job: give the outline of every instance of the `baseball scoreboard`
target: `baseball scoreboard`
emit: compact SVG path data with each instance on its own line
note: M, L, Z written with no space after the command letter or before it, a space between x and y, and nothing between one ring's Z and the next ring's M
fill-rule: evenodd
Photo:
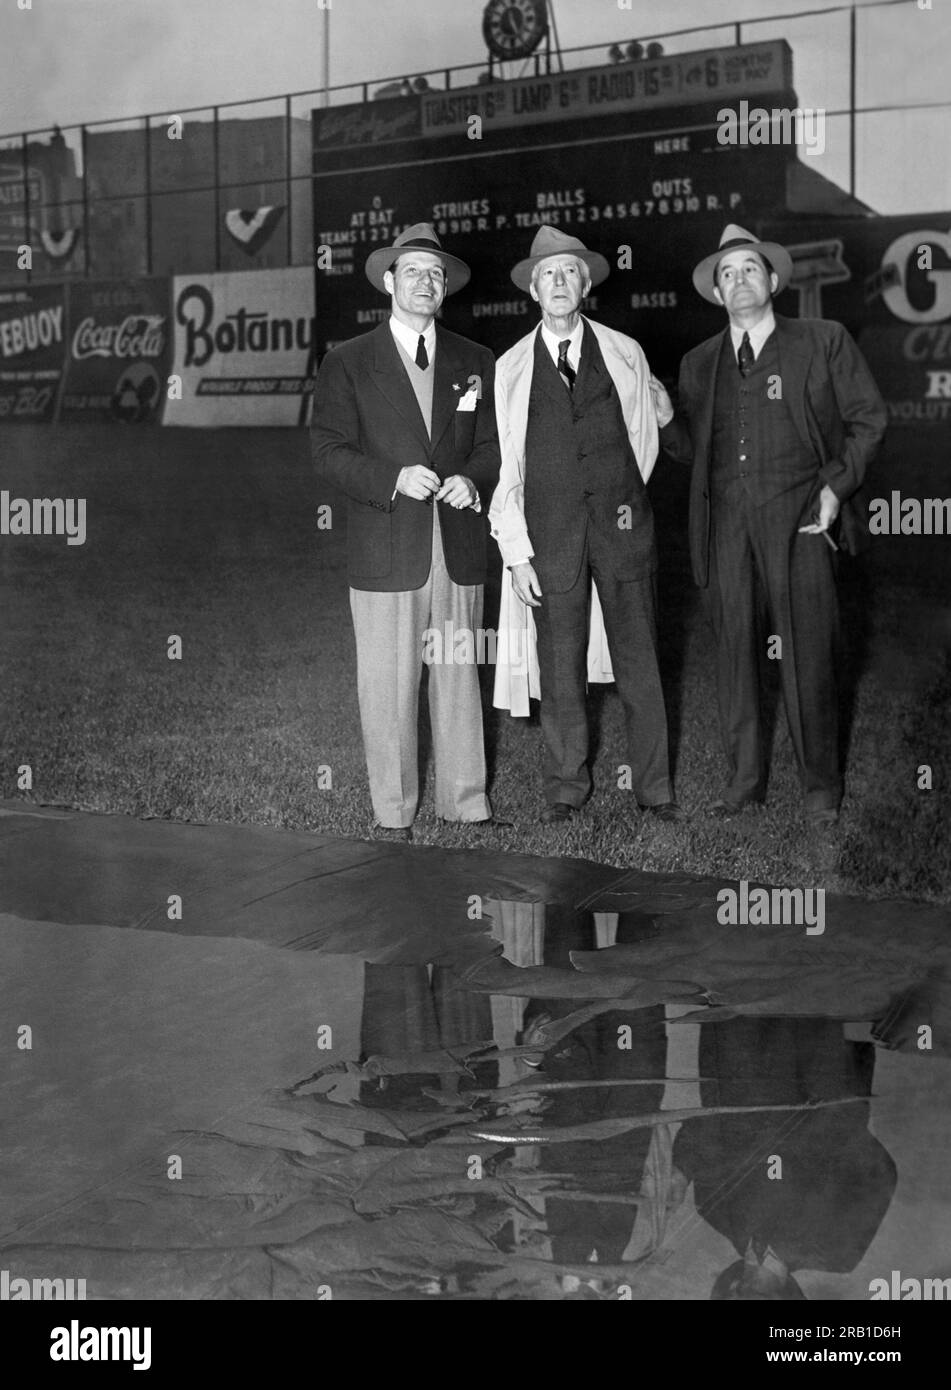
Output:
M445 247L472 266L471 283L442 307L445 325L501 351L528 330L537 317L536 305L509 280L510 267L527 255L537 226L549 222L606 255L613 272L587 302L593 316L648 343L656 369L671 372L684 351L721 325L719 312L697 297L690 278L693 264L716 245L727 221L751 226L785 207L787 166L797 153L790 144L729 145L718 140L717 111L746 100L764 108L795 106L789 48L783 40L437 92L422 93L313 112L317 354L385 319L389 305L367 282L362 267L375 244L386 245L405 227L419 221L432 221Z

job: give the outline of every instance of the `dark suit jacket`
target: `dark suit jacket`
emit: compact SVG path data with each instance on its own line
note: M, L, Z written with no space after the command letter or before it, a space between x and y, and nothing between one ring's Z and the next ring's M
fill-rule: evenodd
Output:
M319 476L336 484L348 497L348 581L354 589L388 592L417 589L426 582L431 567L432 505L438 505L447 569L454 583L468 585L484 583L486 566L486 511L499 475L500 459L494 411L494 359L488 350L437 325L431 440L387 321L366 335L348 341L328 353L317 376L311 437L313 458ZM442 479L460 473L472 479L482 501L483 513L393 495L401 468L417 464L429 467ZM481 380L481 396L474 411L459 412L456 407L476 377Z
M870 1104L851 1100L839 1106L791 1111L720 1113L686 1121L674 1143L674 1163L693 1184L696 1211L743 1254L750 1239L770 1246L789 1268L844 1272L853 1270L869 1248L889 1208L897 1181L897 1168L889 1153L869 1129ZM700 1026L699 1062L702 1106L804 1105L809 1102L871 1096L875 1061L873 1046L844 1039L841 1022L812 1018L775 1018L750 1016ZM772 1154L782 1158L782 1178L772 1179L767 1168Z
M837 322L817 319L795 320L777 314L775 318L783 395L801 438L815 458L816 476L805 490L803 509L807 512L820 487L827 483L843 503L859 490L886 428L886 409L865 361L848 332ZM678 409L673 420L660 432L660 444L674 459L693 465L689 522L690 550L694 579L702 588L707 586L709 570L710 504L709 493L715 383L721 349L731 350L728 328L684 355L680 368Z

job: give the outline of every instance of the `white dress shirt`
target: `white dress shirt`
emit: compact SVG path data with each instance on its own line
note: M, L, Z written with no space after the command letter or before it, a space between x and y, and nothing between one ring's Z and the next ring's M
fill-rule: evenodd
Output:
M389 322L390 328L394 337L411 359L415 362L420 334L391 315ZM431 321L427 329L422 335L430 366L432 365L435 351L436 337L435 321Z
M568 364L577 373L579 367L581 346L583 335L583 322L579 317L579 322L568 338L569 344L567 355ZM550 354L554 363L557 367L559 351L559 343L565 340L565 335L556 335L543 324L541 326L542 339Z
M735 358L737 358L739 349L745 332L748 332L755 360L759 357L761 351L766 341L775 328L775 319L771 306L767 313L761 321L751 329L747 330L730 323L730 332Z

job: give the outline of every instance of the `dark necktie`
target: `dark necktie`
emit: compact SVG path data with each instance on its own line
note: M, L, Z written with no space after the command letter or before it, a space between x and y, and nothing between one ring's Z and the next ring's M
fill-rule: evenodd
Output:
M745 379L748 375L753 366L755 358L748 332L744 332L742 340L738 350L738 369Z
M573 390L576 377L576 373L569 363L567 355L571 340L561 340L558 345L558 354L557 367L567 384L569 390Z
M429 367L429 362L423 334L420 334L415 359L416 364L420 369L425 370Z

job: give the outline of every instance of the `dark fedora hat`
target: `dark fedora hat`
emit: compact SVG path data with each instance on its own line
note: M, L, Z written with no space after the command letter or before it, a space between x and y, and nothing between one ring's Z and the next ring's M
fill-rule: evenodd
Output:
M518 262L511 273L511 279L523 291L529 292L533 268L542 261L556 255L573 255L586 264L590 275L592 287L601 283L610 274L610 266L604 255L588 250L580 240L544 223L539 229L533 241L529 257Z
M778 278L777 294L785 288L792 275L793 263L788 251L777 243L760 241L747 231L735 224L729 224L722 233L718 250L704 257L693 270L693 283L698 292L711 303L720 303L713 294L717 266L724 255L733 250L747 249L755 251L770 263Z
M420 222L407 228L397 236L390 246L377 248L368 257L365 268L367 277L375 288L382 292L387 293L383 280L384 273L391 268L400 253L413 250L426 251L441 258L446 274L446 291L447 295L459 290L468 282L471 273L469 267L460 259L444 251L432 224Z

